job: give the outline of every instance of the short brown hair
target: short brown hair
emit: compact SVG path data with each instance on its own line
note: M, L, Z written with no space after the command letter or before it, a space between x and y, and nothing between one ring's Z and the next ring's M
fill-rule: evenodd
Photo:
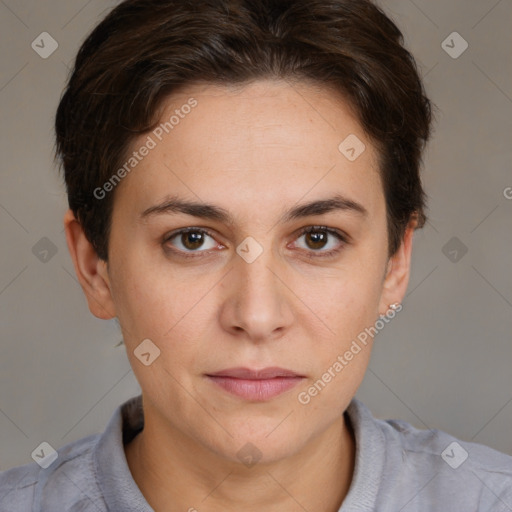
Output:
M338 91L346 98L377 149L387 209L389 256L399 248L407 223L415 216L419 228L425 223L425 196L419 174L422 152L430 135L432 104L426 96L413 56L404 48L401 30L370 0L126 0L113 9L85 40L77 55L74 67L56 114L56 155L63 167L69 205L100 258L107 261L114 192L99 200L94 194L123 162L134 138L151 130L158 122L159 108L168 95L190 84L242 84L259 79L272 78L311 81Z

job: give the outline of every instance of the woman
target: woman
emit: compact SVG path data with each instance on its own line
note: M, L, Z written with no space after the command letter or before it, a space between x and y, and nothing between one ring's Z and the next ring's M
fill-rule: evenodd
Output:
M130 363L143 392L118 408L104 433L73 442L50 456L42 450L40 463L11 469L0 476L0 504L5 510L158 511L353 511L512 510L512 458L481 445L460 442L442 431L419 431L404 422L376 420L355 395L367 367L375 334L399 312L409 279L413 232L425 224L425 197L419 174L422 153L431 129L431 105L397 27L372 2L349 0L198 0L128 0L117 6L83 43L56 118L57 152L64 169L70 208L64 217L68 246L91 312L98 318L119 320Z

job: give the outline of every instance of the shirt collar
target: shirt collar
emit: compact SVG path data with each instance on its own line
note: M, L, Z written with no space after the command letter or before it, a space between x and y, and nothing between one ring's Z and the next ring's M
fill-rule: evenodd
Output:
M142 395L137 395L119 406L116 410L95 448L93 456L97 480L109 510L123 510L123 512L154 512L142 494L131 474L124 451L124 444L129 442L142 430L144 423L142 401ZM355 466L351 486L339 512L369 512L374 510L385 459L385 440L382 432L368 408L354 397L345 413L352 426L356 442Z
M386 450L386 444L384 434L369 409L361 402L354 398L349 405L346 411L346 415L352 426L355 438L356 449L354 473L350 487L339 512L371 512L376 510L377 497L384 469Z
M97 480L107 505L108 510L121 510L125 512L154 512L139 489L131 474L124 451L124 444L130 440L142 429L144 424L142 402L142 394L130 399L117 408L94 450L93 457Z

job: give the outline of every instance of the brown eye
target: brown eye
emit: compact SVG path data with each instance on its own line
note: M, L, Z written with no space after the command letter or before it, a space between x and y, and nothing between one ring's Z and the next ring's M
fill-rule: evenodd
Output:
M322 226L312 226L302 230L297 240L304 238L304 243L302 248L309 253L308 256L313 257L326 257L333 256L341 250L348 242L348 238L341 232L337 230Z
M194 252L201 253L214 248L219 245L207 231L199 228L187 228L174 233L165 239L165 243L170 245L179 252L186 253L190 253Z
M305 238L306 244L309 248L316 250L321 249L325 246L327 242L328 236L325 232L319 231L312 231L305 234Z
M204 241L204 233L194 232L190 232L186 233L181 233L181 241L184 247L190 250L194 250L200 248Z

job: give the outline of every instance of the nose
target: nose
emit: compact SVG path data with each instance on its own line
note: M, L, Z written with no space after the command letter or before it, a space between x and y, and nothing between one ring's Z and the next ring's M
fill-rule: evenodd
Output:
M225 293L221 314L221 321L223 328L240 337L244 337L253 342L260 342L282 336L292 324L293 319L292 300L293 294L286 285L284 271L278 264L270 250L265 250L251 263L251 258L245 259L241 256L236 255L233 262L234 266L227 276L224 285Z

